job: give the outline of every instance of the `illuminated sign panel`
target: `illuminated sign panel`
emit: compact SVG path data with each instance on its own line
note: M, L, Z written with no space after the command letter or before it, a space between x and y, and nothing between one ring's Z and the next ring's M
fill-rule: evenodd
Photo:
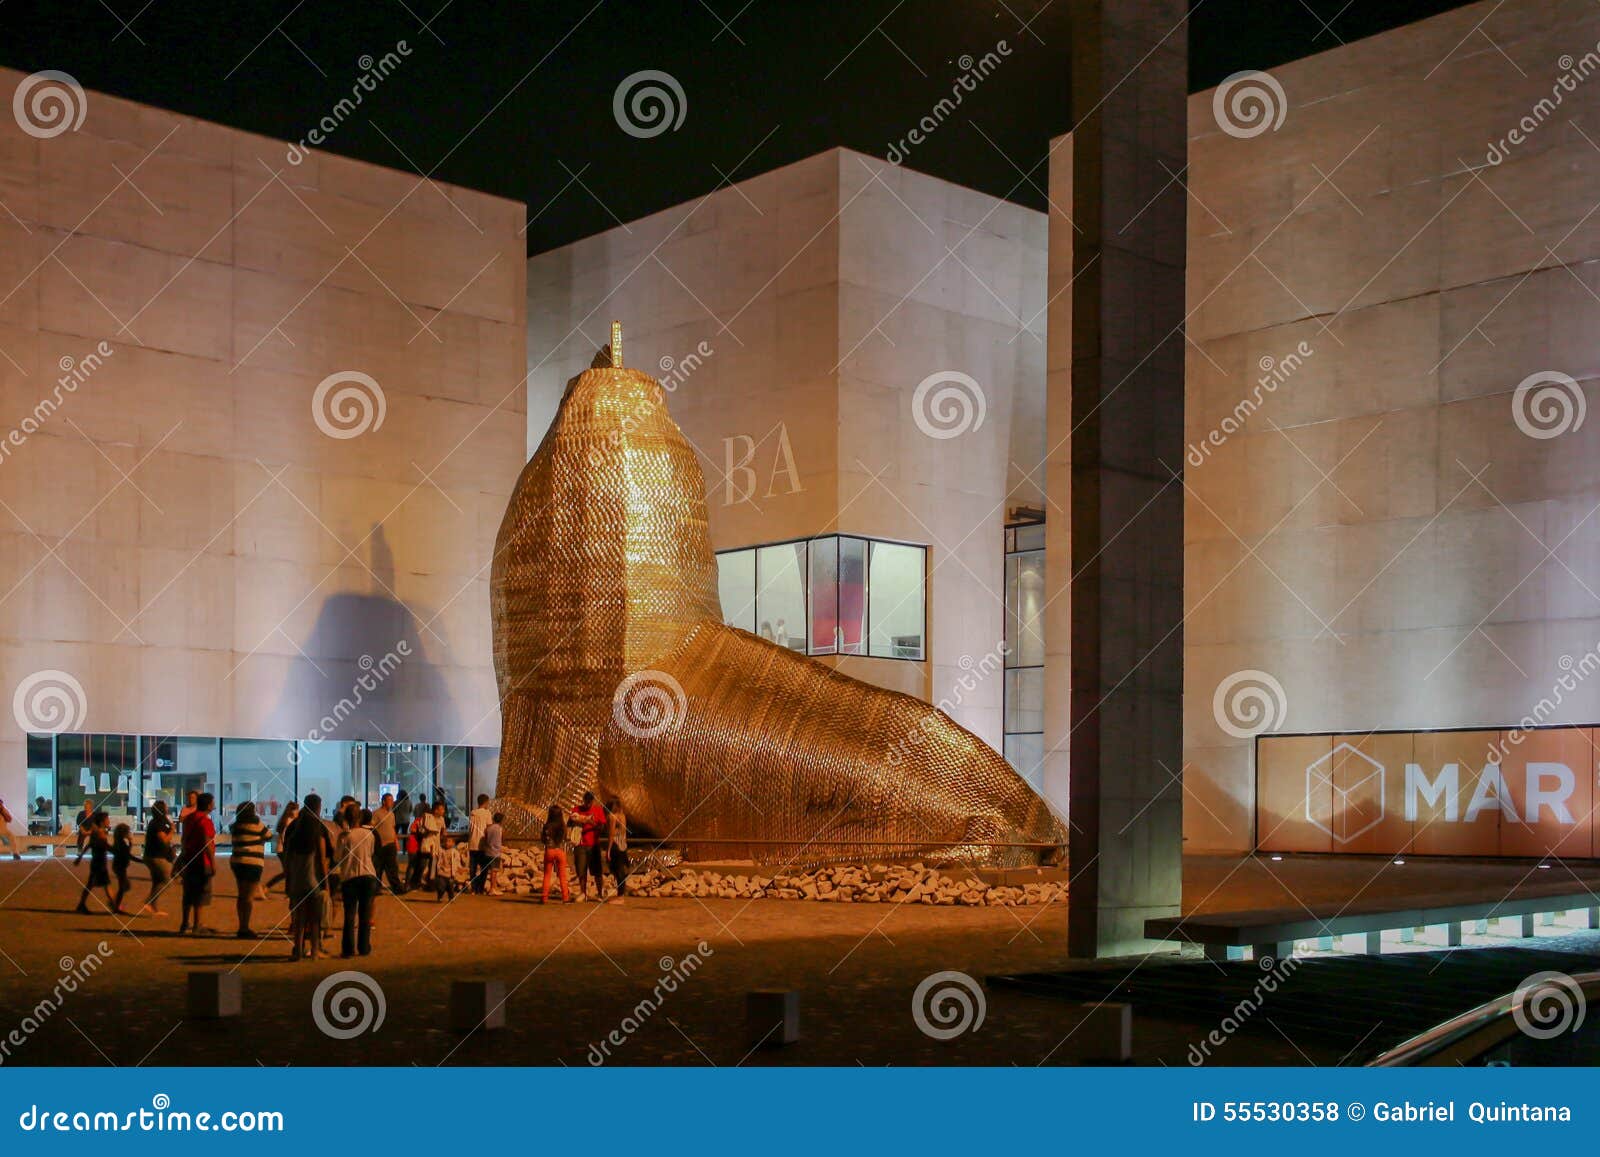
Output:
M1595 811L1598 728L1570 727L1523 731L1464 731L1302 736L1262 735L1257 741L1257 848L1263 851L1540 857L1593 857L1600 847Z

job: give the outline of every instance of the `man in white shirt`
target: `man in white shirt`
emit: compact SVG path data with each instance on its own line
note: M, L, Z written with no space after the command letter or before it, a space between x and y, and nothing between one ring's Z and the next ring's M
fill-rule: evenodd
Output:
M470 857L471 889L474 893L484 894L487 860L482 846L485 833L492 822L493 814L488 806L490 797L486 794L480 794L477 798L477 806L469 815L469 830L466 842Z

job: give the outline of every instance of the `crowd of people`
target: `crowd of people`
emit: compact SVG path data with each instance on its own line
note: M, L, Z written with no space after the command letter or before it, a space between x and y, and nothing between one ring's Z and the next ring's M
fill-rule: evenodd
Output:
M251 801L238 804L228 831L228 862L236 887L237 939L258 939L253 910L280 882L289 903L290 960L320 957L336 923L342 923L341 957L370 954L375 901L385 886L394 897L417 890L446 902L465 892L494 896L503 895L504 814L492 811L488 795L479 795L463 836L448 829L446 802L416 804L386 793L374 811L347 794L324 816L321 796L309 793L299 805L291 801L270 830ZM96 890L103 891L106 910L119 915L168 916L160 904L176 879L180 896L179 934L209 935L203 919L212 899L218 844L212 793L191 791L176 818L163 799L152 803L140 857L151 879L148 895L135 913L126 906L135 851L129 823L112 824L109 815L86 798L77 820L77 863L90 862L76 911L87 915ZM561 902L586 902L592 882L595 902L606 902L606 876L613 880L611 903L623 902L630 868L625 810L616 798L603 808L591 791L575 809L551 804L538 838L543 848L542 903L550 903L552 885L558 883ZM276 850L279 872L264 881L268 848Z

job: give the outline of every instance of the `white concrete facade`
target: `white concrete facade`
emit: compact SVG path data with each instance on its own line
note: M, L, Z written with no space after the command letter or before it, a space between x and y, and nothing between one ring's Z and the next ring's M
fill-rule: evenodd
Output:
M846 657L824 659L847 673L950 705L951 716L999 748L1003 683L998 674L960 691L969 668L995 652L1003 634L1002 528L1008 508L1042 504L1043 473L1018 468L1043 454L1045 215L839 148L529 260L528 278L529 448L537 446L567 380L589 363L614 317L624 322L626 362L666 378L696 354L694 369L674 385L669 409L703 459L713 542L720 550L842 531L929 546L929 662ZM916 423L911 406L920 381L944 370L969 375L983 392L983 422L952 438L929 437Z
M341 737L498 746L499 722L489 643L487 569L500 516L524 456L522 205L324 154L289 164L287 145L88 91L81 127L52 136L32 135L10 114L0 120L0 265L0 416L6 440L0 478L0 680L8 700L31 675L61 671L80 685L66 731L303 739L370 666L405 641L410 653L366 709L379 733ZM386 411L354 438L325 434L312 401L323 379L355 370L377 382ZM0 794L22 815L25 730L45 730L22 709L7 714L0 740ZM23 75L0 69L7 106Z
M1225 732L1212 709L1215 689L1234 672L1265 671L1284 689L1274 731L1325 732L1515 725L1600 639L1600 424L1593 419L1545 438L1525 434L1515 390L1530 375L1559 374L1548 400L1595 406L1600 368L1600 214L1600 10L1575 0L1481 3L1273 70L1287 112L1280 127L1244 139L1221 131L1210 91L1190 98L1187 441L1192 448L1186 472L1185 826L1188 850L1242 850L1253 846L1253 744ZM1600 687L1579 682L1547 723L1600 721ZM1219 444L1202 447L1247 398L1246 415ZM1271 364L1282 380L1257 391Z

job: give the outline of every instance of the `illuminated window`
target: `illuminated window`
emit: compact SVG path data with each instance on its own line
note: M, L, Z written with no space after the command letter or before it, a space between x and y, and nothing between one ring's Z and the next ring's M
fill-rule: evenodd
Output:
M718 553L719 587L724 622L800 652L813 655L846 654L920 661L926 659L926 547L843 535L832 535Z

